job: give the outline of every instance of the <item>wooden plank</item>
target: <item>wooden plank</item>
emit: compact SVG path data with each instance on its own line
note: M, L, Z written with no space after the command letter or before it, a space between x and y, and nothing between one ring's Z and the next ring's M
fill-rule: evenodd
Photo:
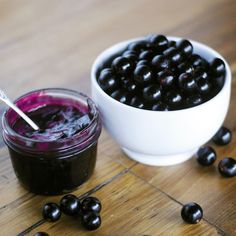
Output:
M218 226L230 235L236 234L236 192L235 194L236 186L236 178L224 178L218 173L217 164L224 156L233 156L235 159L236 153L235 147L236 141L236 132L234 132L234 139L229 147L215 148L219 158L214 166L208 167L201 167L194 158L182 164L170 167L149 167L139 164L132 169L133 172L159 189L183 204L190 202L196 202L202 206L205 218L213 224Z
M126 173L92 195L98 197L103 202L102 217L102 227L93 232L90 232L83 230L78 220L73 219L69 217L63 216L59 222L53 224L47 223L40 226L33 231L32 234L38 231L45 231L52 235L91 235L97 235L108 236L112 235L116 236L125 235L133 236L140 235L194 235L216 235L218 234L216 229L203 220L200 224L194 225L185 224L180 216L181 206L177 202L173 201L139 178L129 173Z

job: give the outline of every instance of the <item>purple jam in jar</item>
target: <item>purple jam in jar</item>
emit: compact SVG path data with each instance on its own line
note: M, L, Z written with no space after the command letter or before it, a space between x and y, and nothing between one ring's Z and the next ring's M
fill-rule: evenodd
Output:
M92 100L85 95L71 90L63 89L41 89L43 90L34 91L24 95L15 101L15 104L23 111L38 125L40 129L36 131L32 128L10 108L4 113L2 122L3 128L3 138L8 147L14 170L21 183L30 191L38 194L51 195L61 194L72 191L87 180L91 175L95 167L97 147L97 142L101 132L101 123L98 110Z

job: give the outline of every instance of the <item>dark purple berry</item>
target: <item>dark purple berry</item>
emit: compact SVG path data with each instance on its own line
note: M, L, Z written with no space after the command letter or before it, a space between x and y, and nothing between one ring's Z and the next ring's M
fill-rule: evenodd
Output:
M136 67L140 66L141 65L149 66L149 62L146 60L141 60L137 62Z
M84 214L83 213L81 221L83 226L88 230L93 231L91 230L95 230L99 228L101 224L101 219L100 215L94 212L88 212Z
M203 215L203 211L200 205L196 204L198 203L191 202L183 206L181 212L182 219L186 222L190 224L195 224L199 222L202 219Z
M130 44L129 43L128 50L129 50L137 52L139 52L143 50L147 49L147 42L144 40L139 40L141 41L134 42Z
M154 103L151 107L151 110L156 111L167 111L168 110L168 106L164 103L160 101L156 102L158 103Z
M138 58L136 55L132 54L126 54L124 57L128 59L134 66L135 64L136 62L137 64Z
M188 40L184 39L178 42L177 43L177 48L182 52L185 57L187 57L191 55L193 51L193 47L192 45Z
M215 58L211 63L210 66L214 74L214 75L218 76L222 76L222 75L224 76L226 71L225 70L225 64L223 60L219 58Z
M125 104L129 104L130 100L130 94L124 90L120 89L119 89L117 90L116 90L110 94L111 97L120 102Z
M131 79L124 79L123 81L122 79L122 84L124 89L125 89L129 92L135 92L137 90L137 86L133 80Z
M48 221L53 222L54 222L60 219L61 215L61 211L59 206L55 203L46 203L43 207L42 214L43 218Z
M145 109L145 104L142 99L137 96L134 96L131 100L130 105L137 108L141 109Z
M110 68L106 68L102 70L98 79L98 83L101 88L105 91L110 91L116 88L118 84L117 79Z
M152 78L152 73L151 69L148 66L142 65L138 66L137 66L134 72L134 79L137 83L142 84L147 84L147 83L151 82Z
M99 199L95 197L86 197L81 203L81 208L83 212L89 212L100 213L102 207L101 203Z
M209 79L210 76L206 69L203 67L199 67L195 69L194 72L194 77L196 81L201 80L205 80Z
M172 87L172 85L173 87L175 82L175 78L173 74L174 73L172 73L169 71L166 70L158 72L157 77L160 84L163 89Z
M190 57L190 62L194 68L203 67L205 68L207 65L208 64L205 59L204 59L200 56L197 54L192 54Z
M149 85L143 89L143 96L146 101L151 102L156 102L156 101L160 100L161 96L161 91L159 86L157 85Z
M80 201L79 200L75 195L69 194L63 197L60 202L60 208L63 213L67 215L74 216L79 215L81 211Z
M173 65L179 64L182 60L182 56L180 52L175 48L173 47L169 47L171 48L167 48L163 53L165 57L171 61L171 63L175 64Z
M127 57L123 57L119 56L120 57L115 58L112 63L112 67L116 73L122 75L126 75L130 74L133 70L134 69L134 65L133 62L130 61Z
M38 232L33 235L34 236L49 236L49 234L45 232Z
M151 63L153 67L156 71L160 71L166 69L168 69L170 66L170 60L169 60L162 55L158 55L153 58Z
M180 75L178 79L179 85L179 87L185 91L189 92L194 90L196 87L196 83L192 75L188 73L184 73Z
M203 146L205 147L202 147L198 150L197 155L197 159L198 163L204 166L209 166L213 164L215 162L216 158L216 153L212 147L208 146Z
M152 35L149 37L149 41L153 49L154 47L155 51L160 52L161 52L167 48L168 46L168 39L163 35Z
M139 60L145 60L149 61L152 60L153 56L154 56L154 52L151 50L144 50L146 51L142 51L139 55Z
M170 107L171 109L175 109L180 108L180 106L182 103L182 98L181 94L176 91L172 90L172 91L167 92L165 99L166 99L166 102L169 108Z
M169 40L168 47L176 47L176 41L171 40L170 42Z
M215 76L212 80L213 84L218 88L218 92L223 86L225 81L225 76L223 75L221 76Z
M212 139L215 144L219 145L223 146L221 145L226 145L230 143L232 136L232 135L231 131L227 128L223 126L217 131L217 132Z
M186 62L184 62L180 64L177 66L178 71L180 74L185 73L192 73L194 69L193 68L191 64Z
M230 157L227 157L225 158L219 162L218 167L219 172L224 176L227 177L232 177L236 176L236 160Z
M198 91L202 94L206 94L210 91L211 87L211 85L209 81L205 79L202 78L198 80L197 83L197 87Z
M186 98L186 103L187 107L193 107L198 105L202 103L203 102L203 98L198 94L196 93L195 93L188 95Z
M125 57L126 56L131 54L137 57L138 57L138 53L136 51L130 50L125 50L122 55L123 56Z

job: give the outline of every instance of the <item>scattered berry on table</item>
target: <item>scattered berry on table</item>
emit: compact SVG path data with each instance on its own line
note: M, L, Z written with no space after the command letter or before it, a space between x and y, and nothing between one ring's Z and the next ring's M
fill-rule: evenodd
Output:
M94 212L88 212L82 215L82 219L81 221L83 226L88 230L95 230L99 228L101 224L101 219L100 215Z
M182 219L186 222L191 224L195 224L199 222L202 219L203 215L203 211L200 205L196 204L198 203L191 202L183 206L181 212Z
M197 155L197 160L199 164L205 166L209 166L213 164L215 162L216 158L216 153L212 147L208 146L203 146L205 147L202 147L198 150Z
M37 232L32 236L49 236L49 234L45 232Z
M43 207L42 214L44 219L51 222L54 222L60 219L61 215L61 211L59 206L55 203L46 203Z
M89 212L100 213L101 209L102 209L102 205L99 199L95 197L89 196L91 197L86 197L86 198L82 200L81 204L81 208L83 212Z
M218 165L218 169L221 174L222 175L226 177L232 177L236 176L236 160L230 157L227 157L225 158L220 161Z
M78 198L74 195L72 194L68 194L63 197L60 202L60 208L63 213L67 215L74 216L76 216L80 214L81 208L80 202Z
M220 145L226 145L231 142L232 135L231 131L227 128L223 126L217 131L217 132L212 139L215 144Z

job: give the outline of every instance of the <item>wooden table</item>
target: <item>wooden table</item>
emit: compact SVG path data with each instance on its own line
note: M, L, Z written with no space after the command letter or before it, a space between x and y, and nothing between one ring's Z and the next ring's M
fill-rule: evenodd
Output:
M0 236L14 236L25 230L29 236L39 231L47 231L51 236L59 235L63 236L76 235L128 236L181 235L236 235L236 178L222 178L217 171L217 164L219 160L226 156L236 157L236 82L235 78L236 70L236 0L183 0L179 1L165 0L135 0L131 1L91 0L82 1L72 0L37 0L0 0L0 86L13 99L31 90L46 87L63 87L75 89L90 94L90 69L93 61L100 52L109 46L120 41L154 32L190 38L204 43L219 51L229 62L233 76L231 104L225 123L234 133L233 139L229 146L217 147L213 145L217 152L219 158L214 166L207 168L200 167L194 158L182 164L170 167L150 167L135 162L129 159L107 133L103 130L99 143L97 164L93 177L74 192L78 196L89 191L92 195L101 199L103 204L101 228L94 232L88 232L82 229L79 221L64 216L57 223L44 223L40 225L41 215L41 207L48 201L59 201L62 196L50 197L40 196L27 192L20 184L14 174L6 147L1 138L0 161ZM181 218L180 211L183 204L194 201L201 205L204 211L204 218L198 225L186 225Z

